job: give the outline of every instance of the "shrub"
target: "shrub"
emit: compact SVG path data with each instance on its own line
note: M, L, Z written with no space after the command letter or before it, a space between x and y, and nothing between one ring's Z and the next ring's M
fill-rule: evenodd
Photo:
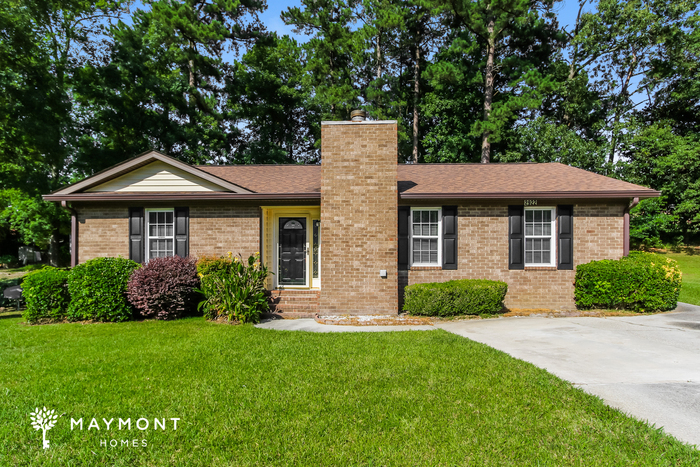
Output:
M72 320L89 320L118 322L133 319L133 311L126 297L127 283L133 271L140 267L139 263L123 258L104 257L106 258L96 258L76 266L71 270L68 280L68 284L71 300L68 310L68 317Z
M575 280L575 301L578 308L585 309L596 308L619 309L628 309L636 311L663 311L675 309L680 291L682 274L676 260L658 255L633 251L628 257L624 257L619 260L609 260L595 261L577 266Z
M70 301L70 297L67 286L69 271L50 267L46 267L30 273L25 276L22 285L24 298L26 302L26 309L23 315L28 322L33 323L44 321L62 320L66 318L67 310Z
M258 322L262 314L269 310L268 295L265 286L268 270L265 265L261 264L259 254L251 255L245 263L240 255L235 257L229 252L228 257L212 258L204 258L199 261L197 266L202 288L198 290L206 298L198 304L207 319L216 319L220 317L225 317L230 321L237 321L241 323L252 322Z
M0 256L0 267L8 268L12 268L17 266L18 264L18 259L17 257L13 255L7 254L8 255L4 255Z
M473 279L465 279L463 280L454 280L442 283L434 283L416 284L407 286L405 290L403 310L414 315L435 316L445 316L488 314L500 312L503 307L503 301L507 292L507 284L500 281Z
M130 302L143 318L172 319L181 317L189 311L195 303L197 294L194 289L199 286L196 263L195 259L174 256L152 259L141 268L134 271L127 285L127 296Z

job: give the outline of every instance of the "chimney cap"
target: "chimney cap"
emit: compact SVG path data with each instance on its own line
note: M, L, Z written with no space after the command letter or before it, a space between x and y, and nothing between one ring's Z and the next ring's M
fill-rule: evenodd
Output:
M359 110L353 110L351 113L351 121L355 122L359 122L364 121L367 116L367 112L365 110L361 110L357 109Z

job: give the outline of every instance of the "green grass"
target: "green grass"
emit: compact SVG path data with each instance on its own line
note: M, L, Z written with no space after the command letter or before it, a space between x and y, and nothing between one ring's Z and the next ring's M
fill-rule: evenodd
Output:
M658 430L626 416L541 369L483 345L442 331L341 334L282 332L209 323L198 317L172 322L132 322L116 324L67 324L26 326L19 317L0 317L0 466L66 466L85 465L148 466L165 465L541 465L699 465L700 453ZM104 430L86 430L91 418L180 418L177 431ZM62 414L56 426L46 433L52 447L41 450L41 432L31 428L29 412L44 405ZM146 439L148 447L100 447L100 440ZM84 418L84 431L70 430L70 418Z
M681 290L679 298L680 302L688 303L700 306L700 254L674 253L662 253L663 255L677 260L683 273Z

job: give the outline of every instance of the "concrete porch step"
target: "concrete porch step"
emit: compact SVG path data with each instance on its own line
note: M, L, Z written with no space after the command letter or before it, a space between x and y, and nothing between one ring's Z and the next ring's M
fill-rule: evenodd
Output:
M280 313L272 312L263 314L263 319L292 319L311 318L315 318L316 313L312 313L304 311L297 312L286 312Z
M320 296L320 290L293 290L287 289L285 290L274 290L270 291L272 296Z
M319 307L320 290L288 290L273 290L270 294L270 315L279 318L313 318L318 313Z

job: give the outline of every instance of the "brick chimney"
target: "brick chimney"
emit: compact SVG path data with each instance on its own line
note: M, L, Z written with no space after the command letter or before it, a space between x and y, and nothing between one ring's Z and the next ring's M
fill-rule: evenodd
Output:
M398 314L397 249L397 121L365 121L363 115L352 114L356 121L344 122L322 122L321 245L322 256L321 289L319 308L321 315L350 314Z

